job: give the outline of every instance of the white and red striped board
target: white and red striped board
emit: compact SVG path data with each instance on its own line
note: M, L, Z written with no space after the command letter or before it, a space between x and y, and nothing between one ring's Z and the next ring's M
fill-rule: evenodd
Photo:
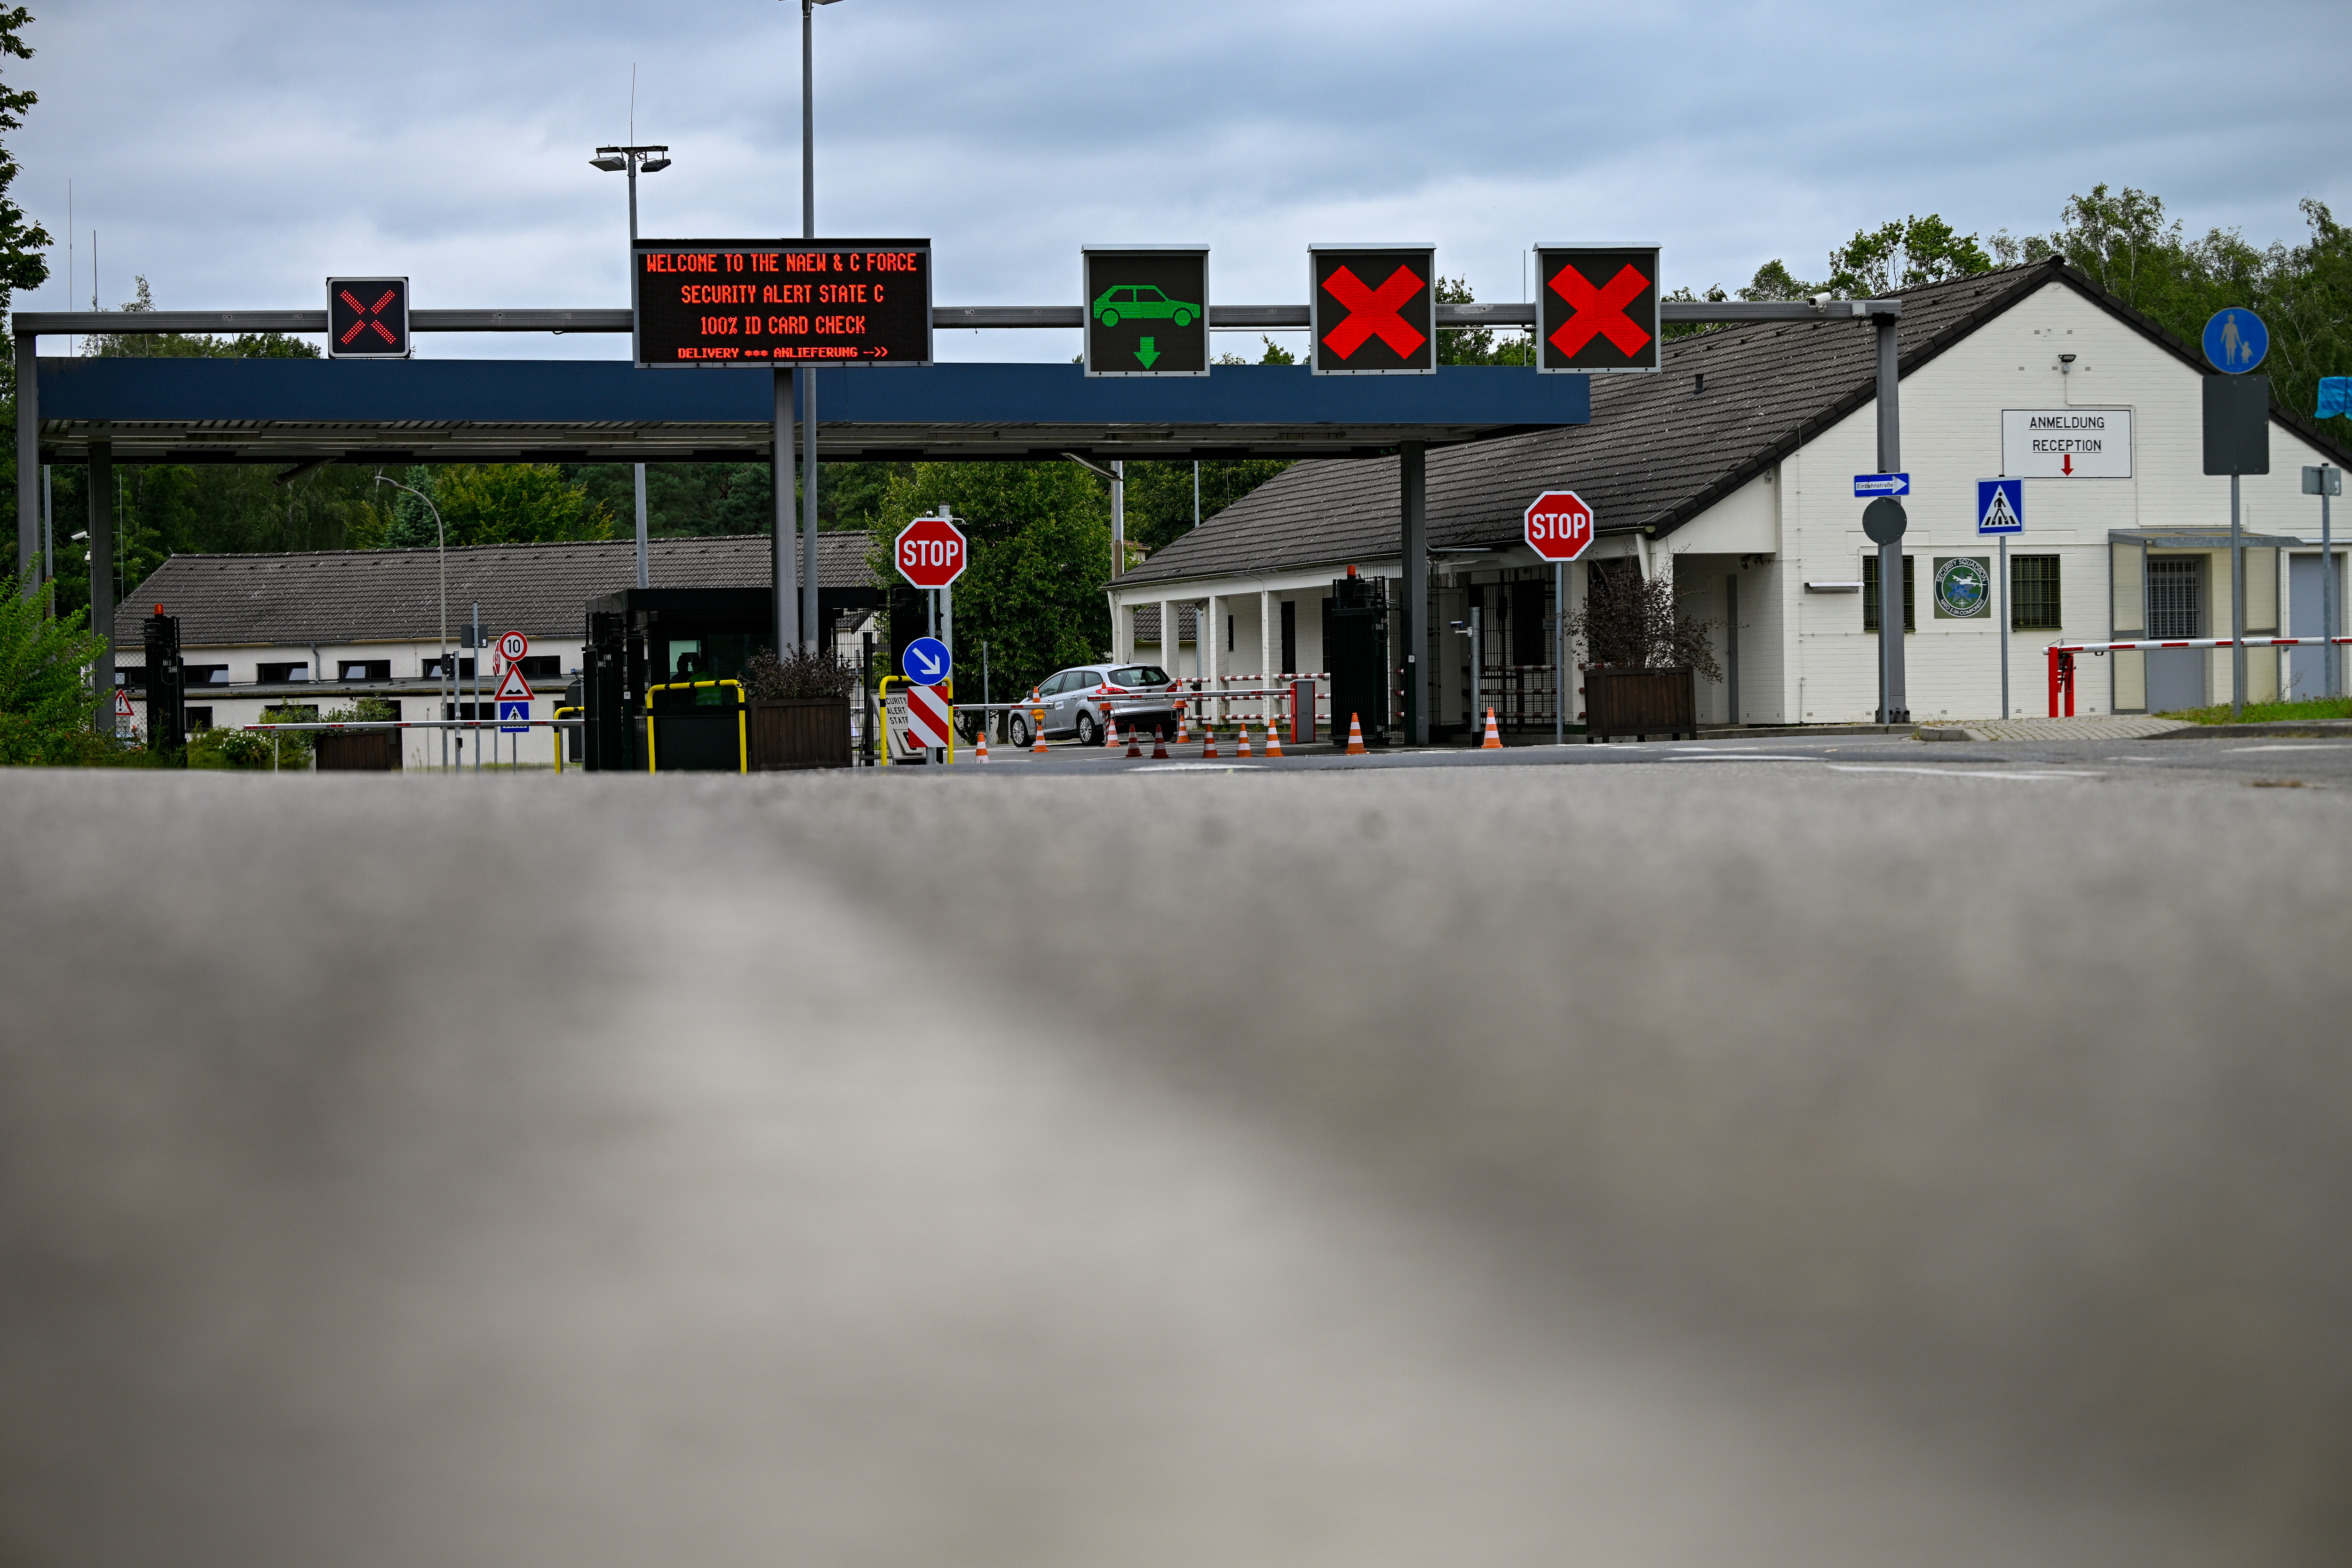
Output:
M940 688L913 684L905 689L908 699L907 713L909 736L917 746L926 748L944 748L948 745L951 721L949 698Z

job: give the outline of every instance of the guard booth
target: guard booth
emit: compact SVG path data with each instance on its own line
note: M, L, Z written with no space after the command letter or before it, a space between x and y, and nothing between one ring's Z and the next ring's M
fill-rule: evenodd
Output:
M1388 652L1388 607L1383 582L1358 575L1351 567L1349 575L1333 581L1331 595L1325 602L1323 634L1326 662L1331 679L1333 739L1336 744L1346 744L1349 715L1356 717L1367 745L1388 743L1390 674Z
M743 771L748 762L743 676L753 654L774 644L775 612L772 590L740 588L632 588L588 601L581 692L585 723L584 763L589 771Z

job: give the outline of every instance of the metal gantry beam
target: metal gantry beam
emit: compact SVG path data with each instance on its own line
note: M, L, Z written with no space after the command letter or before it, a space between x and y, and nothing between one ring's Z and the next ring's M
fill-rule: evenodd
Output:
M320 333L327 331L327 311L322 310L17 312L12 325L19 337L166 333ZM411 330L421 332L542 331L559 333L626 333L634 330L634 312L624 309L542 309L416 310L411 312ZM1720 324L1899 317L1899 300L1807 302L1665 302L1661 316L1669 324ZM1083 305L934 307L934 329L1080 329L1086 321ZM1208 315L1213 331L1304 330L1311 324L1307 305L1212 305ZM1437 304L1434 318L1440 329L1532 329L1538 317L1534 304Z

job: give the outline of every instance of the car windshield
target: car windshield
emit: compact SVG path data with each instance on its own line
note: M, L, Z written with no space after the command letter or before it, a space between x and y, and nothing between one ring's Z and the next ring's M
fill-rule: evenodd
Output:
M1164 292L1155 286L1140 286L1134 291L1138 301L1166 300Z
M1170 679L1164 671L1156 667L1127 667L1112 671L1110 678L1113 684L1129 687L1150 686L1165 686Z

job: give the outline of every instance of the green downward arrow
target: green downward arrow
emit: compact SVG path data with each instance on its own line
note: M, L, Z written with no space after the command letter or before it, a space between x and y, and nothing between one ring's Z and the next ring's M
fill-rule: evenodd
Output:
M1150 337L1146 337L1141 340L1141 345L1136 355L1148 371L1160 355L1155 345L1155 340Z

